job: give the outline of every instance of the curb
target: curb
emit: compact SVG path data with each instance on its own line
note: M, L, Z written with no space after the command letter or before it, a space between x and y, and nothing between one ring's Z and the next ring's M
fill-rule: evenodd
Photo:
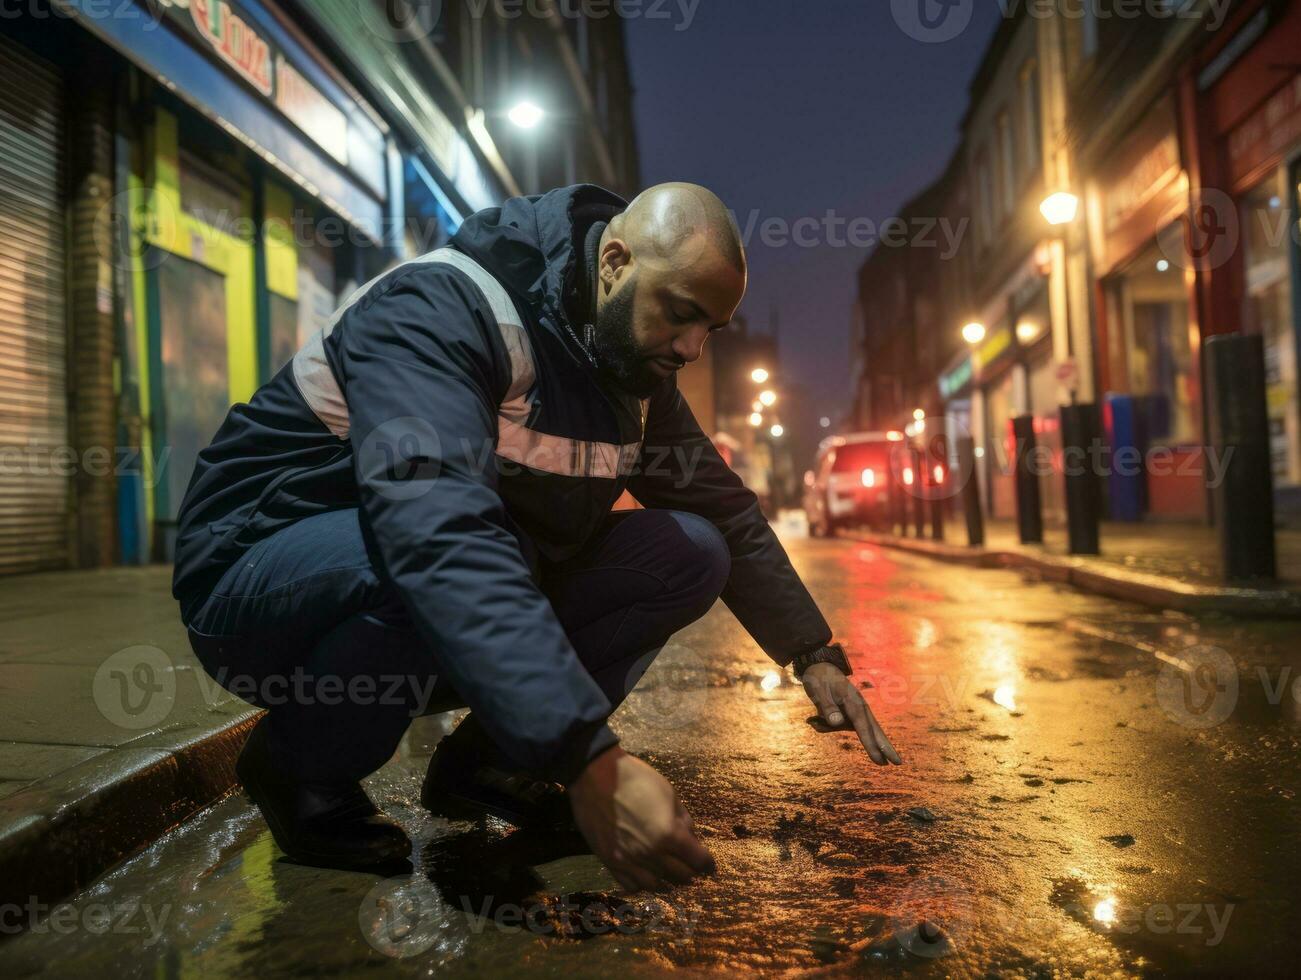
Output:
M11 904L24 908L34 902L48 907L81 889L122 861L145 849L164 833L226 794L237 784L233 764L261 711L248 707L223 726L162 734L170 743L141 747L126 745L0 800L0 907Z
M973 567L1027 569L1039 573L1045 580L1072 586L1081 590L1157 608L1190 613L1217 613L1238 616L1301 618L1301 593L1283 588L1270 589L1186 583L1150 573L1098 567L1097 563L1078 557L1040 555L1027 552L957 546L938 542L901 538L890 535L860 532L848 538L939 560Z

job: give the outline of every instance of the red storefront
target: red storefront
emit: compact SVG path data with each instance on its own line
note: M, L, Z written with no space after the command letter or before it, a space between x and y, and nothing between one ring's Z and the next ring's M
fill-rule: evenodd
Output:
M1236 246L1198 271L1198 302L1209 333L1241 331L1263 335L1266 354L1267 395L1276 500L1287 509L1301 509L1301 418L1298 414L1298 353L1301 328L1301 263L1297 218L1298 184L1301 180L1301 60L1297 55L1301 30L1301 0L1291 2L1247 4L1220 32L1181 80L1181 116L1196 138L1188 142L1195 166L1193 177L1210 213L1218 207L1217 222L1236 236Z
M1089 187L1089 213L1095 286L1097 372L1108 431L1114 449L1132 446L1144 451L1143 473L1136 479L1110 483L1112 516L1133 520L1143 514L1168 518L1205 518L1206 510L1205 482L1200 476L1202 419L1199 353L1202 330L1195 301L1196 270L1182 257L1182 218L1189 210L1189 179L1181 148L1175 98L1169 93L1158 98L1105 156Z

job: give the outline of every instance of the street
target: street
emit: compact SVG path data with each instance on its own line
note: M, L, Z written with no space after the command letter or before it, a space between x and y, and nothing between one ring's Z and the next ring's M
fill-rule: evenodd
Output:
M281 859L257 813L238 792L181 826L33 928L0 944L0 972L7 976L352 975L652 975L666 970L822 972L829 976L894 971L922 976L1260 974L1289 972L1297 926L1299 709L1292 685L1301 655L1295 622L1208 620L1146 610L995 570L973 571L856 542L786 537L792 559L847 649L873 708L905 760L901 768L878 769L849 733L818 733L799 683L775 670L722 604L672 642L613 721L626 746L672 780L719 864L717 876L664 895L625 897L579 842L431 818L417 804L424 763L450 718L424 718L414 724L399 757L370 780L369 790L417 841L419 874L403 880L306 868Z

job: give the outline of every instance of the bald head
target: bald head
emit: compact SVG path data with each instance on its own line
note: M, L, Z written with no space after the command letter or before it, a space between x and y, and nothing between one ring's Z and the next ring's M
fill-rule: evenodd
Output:
M615 383L640 397L649 397L672 373L700 356L707 336L731 322L746 289L745 257L736 223L717 196L703 187L679 182L653 186L632 201L626 211L613 219L602 234L596 272L597 290L595 351L598 362Z
M682 182L669 182L650 187L632 201L625 212L613 219L609 230L612 235L625 239L634 250L643 249L647 253L672 264L698 255L701 245L707 245L723 257L736 272L745 274L746 262L739 229L731 214L718 196L703 186Z

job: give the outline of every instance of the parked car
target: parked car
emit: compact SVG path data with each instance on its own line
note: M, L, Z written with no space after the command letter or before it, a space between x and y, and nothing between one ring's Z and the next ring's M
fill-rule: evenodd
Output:
M820 444L814 467L805 474L803 503L811 535L817 537L834 535L838 529L853 524L866 524L880 530L889 526L888 476L892 455L901 437L895 433L864 432L831 437Z

